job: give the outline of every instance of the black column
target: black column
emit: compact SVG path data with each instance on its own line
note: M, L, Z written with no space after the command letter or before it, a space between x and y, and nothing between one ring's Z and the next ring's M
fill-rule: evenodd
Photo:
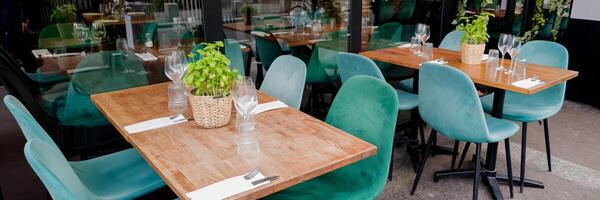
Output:
M221 5L221 0L200 0L201 2L202 10L201 8L202 14L202 24L203 28L204 38L206 42L223 41L224 37L223 32L223 27Z
M458 0L442 0L441 11L442 11L441 15L440 24L440 42L445 35L454 30L454 25L450 24L456 17L457 9L459 2Z
M360 52L361 46L362 16L362 0L350 0L350 7L348 31L350 35L348 39L348 52L356 53Z
M507 6L504 19L506 20L504 26L504 33L511 33L512 35L512 29L514 21L514 14L516 5L516 1L514 0L507 0Z

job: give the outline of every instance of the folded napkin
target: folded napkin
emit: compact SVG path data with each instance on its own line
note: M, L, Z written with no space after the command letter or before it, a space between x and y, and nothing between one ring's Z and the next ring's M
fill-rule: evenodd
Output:
M425 62L424 63L432 63L446 65L448 62L444 60L438 59L434 60L433 60ZM420 65L421 66L423 63L421 63Z
M241 175L226 179L212 184L194 191L190 192L185 195L192 200L219 200L227 198L235 195L258 187L271 182L270 181L266 181L260 184L254 185L250 182L265 178L265 176L259 172L256 176L249 180L246 180L242 177L246 175L246 174Z
M293 32L287 31L282 31L280 32L272 32L273 35L281 35L290 34Z
M410 48L411 46L411 44L409 43L405 43L407 44L403 44L396 47L400 48Z
M257 105L252 112L254 113L252 114L257 114L271 110L283 108L289 107L286 104L280 101L273 101L271 102L265 103Z
M182 115L179 115L173 119L170 119L170 115L169 117L163 117L145 121L126 126L124 127L126 131L130 134L132 134L149 130L154 129L160 128L185 122L189 121Z
M481 58L481 61L484 61L488 59L489 57L489 55L487 54L483 54Z
M527 78L529 79L526 79L514 82L511 84L514 86L527 89L537 86L544 83L544 81L539 80L531 78Z
M45 57L52 55L52 53L47 49L34 49L36 50L32 50L32 53L36 58Z
M268 34L264 32L260 31L251 31L251 34L256 35L262 37L266 37Z
M87 67L81 67L73 69L67 70L67 73L71 74L84 72L97 70L106 69L110 66L89 66Z
M43 55L40 57L45 58L55 58L59 57L72 56L84 55L86 54L82 52L80 53L69 53L53 54Z
M136 57L137 56L144 61L154 61L158 60L158 58L152 54L148 52L144 53L135 53Z

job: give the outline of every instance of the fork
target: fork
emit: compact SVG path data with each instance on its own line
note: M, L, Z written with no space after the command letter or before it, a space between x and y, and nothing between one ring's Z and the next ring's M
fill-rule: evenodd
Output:
M260 167L256 167L256 168L249 172L247 175L246 175L242 177L246 180L249 180L256 176L260 171Z

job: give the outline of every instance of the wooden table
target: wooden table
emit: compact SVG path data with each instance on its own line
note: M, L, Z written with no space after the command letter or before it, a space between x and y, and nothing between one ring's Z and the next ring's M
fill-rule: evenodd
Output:
M256 26L255 24L247 25L246 26L245 22L237 22L233 23L224 23L222 27L236 31L248 33L254 30L255 30ZM280 21L270 24L268 24L272 26L272 28L277 29L287 28L287 27L286 23Z
M460 52L445 50L436 48L434 51L434 59L444 58L448 61L448 65L456 68L464 72L471 78L474 83L490 87L495 89L493 103L492 116L499 118L503 118L503 111L505 92L508 91L529 95L534 94L543 90L577 77L579 72L574 71L544 66L529 64L527 67L527 78L535 75L539 76L539 79L545 81L542 85L527 89L512 86L511 83L517 81L510 76L492 69L488 69L484 63L476 65L467 65L460 62ZM374 60L391 63L395 65L414 69L418 71L420 65L424 60L410 52L409 48L399 48L395 47L371 51L363 52L361 54ZM483 179L487 186L489 186L495 199L504 199L497 182L508 182L508 177L496 174L496 166L498 143L490 143L487 148L485 164L482 170ZM434 174L435 179L442 177L451 176L457 174L473 174L471 170L455 170L439 171ZM525 179L525 186L544 188L543 183L538 181ZM413 84L413 92L418 93L418 75L416 75ZM413 150L409 152L412 158L420 156ZM513 182L518 185L520 178L515 176ZM409 136L412 141L416 140L416 133ZM511 60L505 60L505 65L509 65ZM409 150L414 147L409 146ZM418 159L410 159L414 161Z
M277 175L281 177L270 183L237 195L233 199L257 199L376 154L376 147L308 115L291 108L270 111L256 115L257 129L261 152L253 156L240 156L237 152L235 121L235 113L232 112L232 121L225 127L213 129L203 129L190 122L130 135L124 130L124 126L146 120L170 115L167 108L167 83L159 84L100 94L92 95L92 100L108 119L145 159L181 199L188 199L184 194L230 177L243 174L260 165L265 176ZM259 102L274 101L272 97L259 92ZM188 109L186 116L192 116Z

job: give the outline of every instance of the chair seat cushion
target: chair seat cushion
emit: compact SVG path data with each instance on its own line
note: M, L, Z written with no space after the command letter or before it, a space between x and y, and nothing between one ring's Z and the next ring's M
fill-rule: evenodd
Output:
M297 200L316 199L339 200L352 200L373 199L377 197L370 195L378 194L371 191L371 187L360 184L369 181L359 182L361 181L351 182L339 181L341 180L345 180L344 178L336 177L334 173L329 173L307 181L294 186L266 197L263 199L270 200L274 200L278 199L285 200Z
M419 103L418 96L414 94L410 93L400 90L396 90L398 97L399 101L399 105L398 109L402 111L406 111L411 110L417 107Z
M71 165L82 181L97 198L95 199L134 199L164 186L164 182L134 149L129 149L89 160L75 162L71 162Z
M530 99L528 95L523 95L511 92L506 92L503 114L503 118L506 119L521 122L525 122L536 121L546 119L554 115L560 111L560 107L555 102L549 101ZM480 98L483 106L483 107L486 112L491 113L493 105L493 99L495 95L491 94Z
M408 79L404 80L403 80L399 82L399 85L400 89L404 90L405 91L412 92L413 90L413 80L414 82L413 78Z
M484 143L499 142L514 135L519 129L519 126L509 121L492 117L492 116L486 114L485 117L488 128L490 134L488 136L488 141L469 141L471 142Z

